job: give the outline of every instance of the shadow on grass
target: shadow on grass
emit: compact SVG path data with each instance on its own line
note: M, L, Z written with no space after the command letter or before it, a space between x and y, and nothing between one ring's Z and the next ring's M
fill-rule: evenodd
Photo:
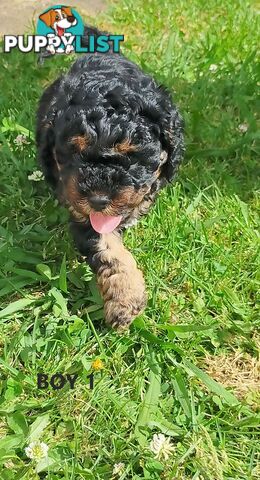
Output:
M223 194L228 195L236 194L243 200L250 199L258 185L259 165L257 159L258 152L256 143L259 136L257 132L257 100L256 63L246 62L239 70L234 68L229 71L224 71L219 74L209 72L206 76L200 77L192 84L177 79L175 85L176 99L185 118L186 156L179 175L187 195L193 195L195 190L215 184Z

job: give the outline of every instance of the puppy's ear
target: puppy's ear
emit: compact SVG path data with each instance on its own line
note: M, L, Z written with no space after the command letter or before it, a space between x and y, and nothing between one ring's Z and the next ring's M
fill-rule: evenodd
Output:
M68 17L73 16L74 16L72 12L72 11L71 7L62 7L62 9L61 9Z
M49 27L51 27L53 23L53 9L51 9L46 12L40 15L39 18L41 20Z
M54 153L55 139L54 124L56 113L56 106L55 102L62 78L58 78L55 82L46 89L41 98L37 114L36 140L38 152L38 158L44 173L47 181L55 188L58 182L59 176L59 172L56 160L55 161Z
M182 159L184 152L183 123L183 121L177 110L173 107L171 107L171 111L168 110L167 114L162 116L159 122L160 134L160 139L162 147L161 160L160 179L163 185L172 180Z

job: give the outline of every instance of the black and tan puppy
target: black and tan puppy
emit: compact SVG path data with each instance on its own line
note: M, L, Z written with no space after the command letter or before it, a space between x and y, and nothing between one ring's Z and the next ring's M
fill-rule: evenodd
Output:
M131 254L124 248L121 238L123 229L135 223L137 219L148 211L160 189L173 179L183 153L183 137L182 120L168 93L137 66L123 56L109 52L104 54L88 54L79 58L68 73L55 81L43 94L38 111L37 132L38 155L47 181L51 184L57 197L71 211L71 230L80 253L86 257L97 278L97 282L104 300L104 310L107 323L118 329L126 328L145 307L147 298L143 276Z

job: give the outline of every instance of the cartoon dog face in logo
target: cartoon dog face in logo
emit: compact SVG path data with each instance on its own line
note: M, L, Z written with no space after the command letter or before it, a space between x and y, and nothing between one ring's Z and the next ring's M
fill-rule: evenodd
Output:
M71 27L77 25L78 21L73 14L71 7L61 6L62 7L52 8L40 15L39 18L48 27L54 30L55 34L48 34L49 37L54 37L55 35L61 37L67 37L71 36L71 32L66 33L66 29ZM57 52L58 53L63 53L64 50L60 47L55 50L55 48L53 45L49 45L46 49L48 51L53 55ZM64 53L68 54L75 50L74 49L73 45L67 45Z
M66 7L62 6L61 8L53 8L42 14L39 17L46 25L54 30L56 35L60 36L64 35L66 29L76 25L77 24L77 20L72 12L71 7Z

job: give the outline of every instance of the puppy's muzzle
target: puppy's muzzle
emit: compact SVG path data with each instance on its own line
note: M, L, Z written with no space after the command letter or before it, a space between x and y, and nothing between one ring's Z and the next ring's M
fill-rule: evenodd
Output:
M108 205L110 201L109 197L105 195L99 196L101 195L92 195L88 200L90 207L99 212L105 209Z

